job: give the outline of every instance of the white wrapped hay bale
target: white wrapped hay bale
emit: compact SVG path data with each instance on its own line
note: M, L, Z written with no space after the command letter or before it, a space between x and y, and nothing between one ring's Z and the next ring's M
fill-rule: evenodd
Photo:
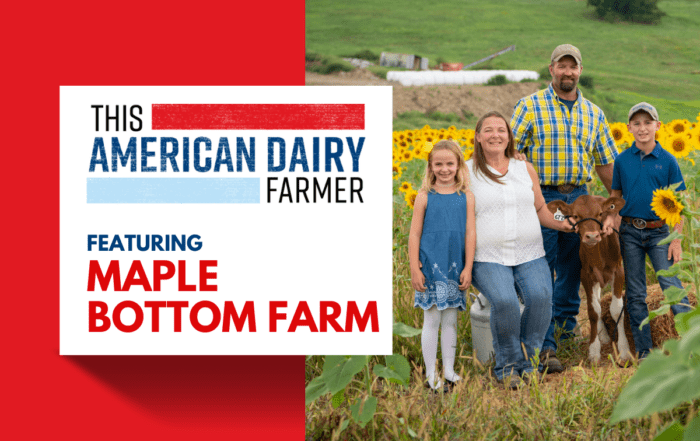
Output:
M387 79L391 81L398 81L404 86L445 85L478 84L486 84L493 77L500 75L504 75L506 79L512 82L519 82L525 79L537 80L539 77L538 73L534 71L516 70L488 70L466 71L435 71L391 71L387 73Z

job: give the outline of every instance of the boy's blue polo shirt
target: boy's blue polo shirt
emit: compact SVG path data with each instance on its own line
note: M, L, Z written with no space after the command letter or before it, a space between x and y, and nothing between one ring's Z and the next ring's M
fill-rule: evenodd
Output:
M676 191L681 191L686 189L679 166L674 156L662 148L657 140L655 147L650 154L644 155L642 151L636 147L635 141L629 149L624 151L615 159L612 186L612 190L621 190L626 203L619 215L648 220L656 220L660 218L650 209L654 190L680 182L681 184Z

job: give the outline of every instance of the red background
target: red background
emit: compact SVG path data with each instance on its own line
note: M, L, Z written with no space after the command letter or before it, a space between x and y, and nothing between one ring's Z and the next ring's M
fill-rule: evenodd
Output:
M3 5L2 31L3 61L3 181L4 195L2 248L4 252L2 285L3 375L2 399L4 403L2 439L38 439L63 437L104 439L181 438L303 439L304 433L304 357L142 357L59 357L59 85L304 85L304 2L296 0L291 2L195 2L191 3L134 1L70 3L10 2Z

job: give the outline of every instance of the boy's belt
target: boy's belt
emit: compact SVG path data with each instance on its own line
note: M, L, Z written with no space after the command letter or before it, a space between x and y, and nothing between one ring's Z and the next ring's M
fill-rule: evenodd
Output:
M659 228L665 225L665 222L662 220L658 220L650 221L638 218L634 218L623 216L622 220L640 230L645 229L652 229Z
M553 190L557 191L562 194L568 194L570 193L581 186L573 184L564 184L560 185L542 185L541 188L544 189L549 190Z

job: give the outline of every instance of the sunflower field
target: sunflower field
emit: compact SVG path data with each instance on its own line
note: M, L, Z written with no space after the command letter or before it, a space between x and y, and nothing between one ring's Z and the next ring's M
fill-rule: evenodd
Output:
M427 159L426 143L433 144L443 139L450 139L459 143L462 148L465 160L470 159L473 152L475 133L473 129L458 129L454 126L444 129L432 129L427 125L420 129L399 131L393 132L392 163L393 178L395 182L394 188L395 202L404 203L411 209L419 188ZM656 139L662 147L674 155L677 159L685 176L685 171L696 166L694 157L700 149L700 112L694 121L679 119L662 124L656 135ZM610 123L611 132L614 138L619 151L629 148L634 140L633 136L627 129L627 124L622 122ZM594 181L591 185L602 190L602 183ZM591 193L597 194L601 192L591 188Z

